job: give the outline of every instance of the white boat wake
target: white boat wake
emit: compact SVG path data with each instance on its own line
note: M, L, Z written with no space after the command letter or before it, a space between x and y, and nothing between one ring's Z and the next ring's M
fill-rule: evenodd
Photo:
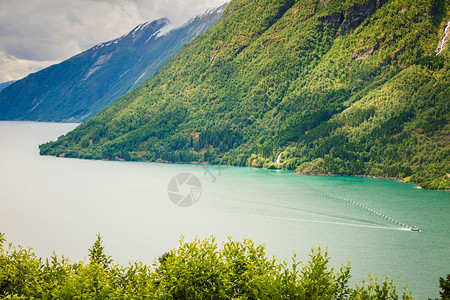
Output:
M385 222L391 223L391 224L405 228L410 231L412 227L400 221L381 212L371 208L367 206L350 199L343 197L333 195L318 189L314 187L309 184L304 183L309 189L313 190L318 193L323 195L323 196L346 205L357 209L375 217Z
M290 217L276 216L261 214L257 214L241 212L226 211L220 210L213 210L221 213L226 213L238 215L242 215L252 217L258 217L275 219L299 222L314 223L327 224L344 226L357 227L388 230L399 231L406 231L411 232L410 228L398 227L388 227L376 225L364 224L350 223L331 221L320 220L306 219Z

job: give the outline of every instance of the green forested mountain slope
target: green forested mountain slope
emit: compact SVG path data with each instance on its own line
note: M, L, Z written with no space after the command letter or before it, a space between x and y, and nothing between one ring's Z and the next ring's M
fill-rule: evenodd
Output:
M41 146L41 154L84 158L216 163L290 169L309 174L365 175L400 178L420 183L425 188L450 189L449 137L450 69L448 46L437 56L436 50L450 16L448 1L414 0L298 0L235 0L229 4L220 21L188 45L147 82L59 140Z

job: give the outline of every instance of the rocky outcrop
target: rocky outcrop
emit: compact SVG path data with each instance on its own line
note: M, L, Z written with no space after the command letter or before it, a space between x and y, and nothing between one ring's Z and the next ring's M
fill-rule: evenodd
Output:
M442 38L439 43L438 48L437 52L436 50L437 55L439 55L445 47L446 43L449 38L450 34L450 22L449 20L445 28L444 29L444 34Z
M338 28L340 32L356 28L369 16L376 12L387 0L372 0L366 4L352 7L344 13L337 13L319 18L321 22L325 23L328 28Z

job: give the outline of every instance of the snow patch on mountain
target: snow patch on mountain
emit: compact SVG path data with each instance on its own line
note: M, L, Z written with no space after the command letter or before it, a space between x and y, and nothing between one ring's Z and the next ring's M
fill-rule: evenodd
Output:
M139 25L132 30L128 35L130 35L131 34L133 38L136 36L136 33L144 29L149 25L150 25L150 22L146 22L144 23Z
M222 14L226 8L229 3L228 1L218 8L210 8L208 9L203 13L189 20L189 21L182 25L177 27L170 23L165 26L155 33L157 38L161 37L169 33L170 31L178 29L184 27L186 27L197 20L209 16L213 14L217 14L222 15ZM150 36L149 41L151 38Z
M101 43L96 45L89 50L91 50L95 51L96 50L101 49L105 47L112 46L110 45L117 44L120 38L118 39L112 40L107 42Z
M82 80L86 80L87 79L104 65L113 55L113 53L107 53L109 54L102 55L99 57L89 70Z
M135 81L134 85L136 85L146 74L146 72L142 73L140 77Z
M166 35L171 31L177 28L171 24L169 24L159 30L156 34L156 38L159 38Z
M34 105L32 109L29 111L31 112L38 106L42 103L44 99L41 99L38 103Z
M159 34L161 30L159 30L155 32L151 35L150 36L145 42L144 44L148 43L154 36L156 40L159 36L157 35Z

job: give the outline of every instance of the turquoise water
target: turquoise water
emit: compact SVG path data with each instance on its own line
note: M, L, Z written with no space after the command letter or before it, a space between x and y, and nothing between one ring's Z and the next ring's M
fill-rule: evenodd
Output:
M32 246L39 256L50 256L53 250L74 260L85 258L97 232L103 233L107 253L120 263L137 260L151 264L154 258L177 245L181 234L189 241L196 236L201 238L213 235L220 241L230 236L238 240L246 237L267 245L267 252L279 258L290 258L295 252L302 261L307 259L312 246L327 246L334 267L350 260L352 267L353 285L369 274L380 277L386 275L393 279L400 291L405 283L418 300L438 296L438 279L450 272L450 193L416 189L414 185L379 179L346 177L300 176L288 171L277 171L235 167L219 167L198 165L95 161L38 156L38 144L53 139L73 128L76 124L37 123L29 122L0 122L0 231L6 233L7 240L19 244ZM169 182L180 173L192 174L201 184L201 188L184 185L175 194L185 195L191 193L197 202L189 207L177 207L168 196ZM423 232L414 233L404 228L416 224Z

